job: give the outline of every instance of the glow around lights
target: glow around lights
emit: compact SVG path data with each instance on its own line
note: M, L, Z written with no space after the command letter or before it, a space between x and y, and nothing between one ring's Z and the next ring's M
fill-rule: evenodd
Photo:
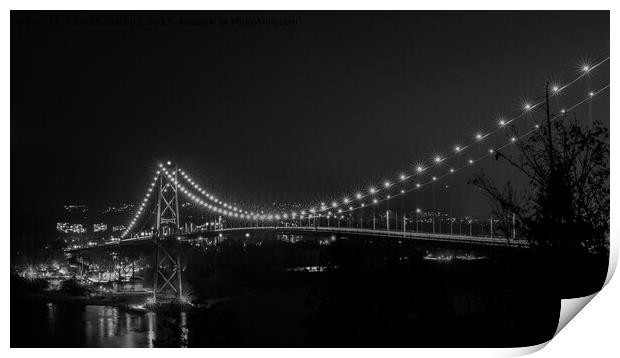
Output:
M160 170L156 170L156 174L153 178L141 203L138 209L134 215L125 231L121 235L121 239L125 238L131 231L142 214L150 196L150 193L155 185L158 179L160 174ZM161 163L159 166L161 167Z

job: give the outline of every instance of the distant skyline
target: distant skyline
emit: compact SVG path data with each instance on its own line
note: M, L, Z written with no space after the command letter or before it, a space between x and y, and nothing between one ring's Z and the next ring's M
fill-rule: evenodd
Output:
M427 12L357 12L173 12L142 14L35 13L11 12L11 207L18 216L54 209L73 202L99 208L116 203L133 203L140 200L158 162L172 159L220 197L268 205L274 202L318 202L379 182L416 162L453 147L454 141L468 139L476 129L490 126L494 118L517 109L524 98L543 92L546 79L562 76L561 81L575 76L582 61L609 55L609 11ZM481 195L466 201L467 191L461 190L450 199L456 215L484 213L488 209ZM603 93L594 107L594 117L609 121L609 93ZM593 85L609 83L608 67L592 78ZM567 104L580 98L578 93L565 98ZM452 185L466 186L465 175ZM447 196L437 198L446 207ZM271 19L267 23L250 19Z

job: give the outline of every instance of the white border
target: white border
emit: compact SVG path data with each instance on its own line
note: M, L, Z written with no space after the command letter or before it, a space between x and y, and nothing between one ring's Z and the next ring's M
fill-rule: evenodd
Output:
M176 0L171 2L157 0L147 2L110 0L106 1L8 1L2 31L3 71L0 79L4 85L0 99L3 114L0 133L2 150L0 154L3 163L10 163L10 107L10 58L9 54L10 24L10 9L85 9L117 9L121 10L150 9L211 9L215 10L254 9L285 9L289 10L320 9L403 9L420 10L451 9L546 10L570 9L611 10L611 43L612 62L617 42L617 25L620 21L620 17L615 14L617 2L592 0L584 1L550 1L542 2L538 0L508 1L430 1L414 3L406 1L383 0L379 2L359 1L346 2L330 0L296 1L221 1L215 2ZM616 280L609 283L601 294L593 298L591 303L537 355L543 357L586 356L617 356L620 351L617 341L620 295L620 287ZM388 354L397 357L409 357L415 355L444 357L456 355L460 357L509 356L531 353L545 346L541 346L513 349L335 349L305 350L275 349L257 350L231 349L191 350L183 353L193 355L239 356L250 354L259 357L303 357L314 358L318 355L339 356L343 354L365 357ZM127 355L139 353L153 354L157 356L170 355L170 350L143 351L123 349L112 351L96 349L86 351L73 349L41 350L9 350L9 294L3 294L1 299L5 317L0 335L4 348L14 356L28 356L41 353L54 356L81 355L87 354L95 357L113 354ZM619 205L617 199L620 186L620 176L614 174L614 168L619 168L618 161L620 157L615 145L620 137L612 128L611 135L612 150L611 167L612 223L611 242L613 261L609 263L615 268L618 250L617 243ZM10 206L4 205L0 214L0 226L4 234L5 274L1 276L2 286L8 290L9 242L9 224ZM9 164L3 167L2 183L3 197L10 197ZM610 103L619 103L612 88ZM616 83L616 72L611 70L611 82ZM616 110L612 104L611 118L615 118Z

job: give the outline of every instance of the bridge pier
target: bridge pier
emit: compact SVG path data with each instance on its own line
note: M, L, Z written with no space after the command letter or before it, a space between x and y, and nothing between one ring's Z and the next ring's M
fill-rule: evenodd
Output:
M155 262L153 288L153 298L154 302L157 302L157 296L172 291L173 295L180 299L183 297L182 276L182 270L181 261L179 255L173 256L158 239L155 239ZM159 278L163 280L160 285Z

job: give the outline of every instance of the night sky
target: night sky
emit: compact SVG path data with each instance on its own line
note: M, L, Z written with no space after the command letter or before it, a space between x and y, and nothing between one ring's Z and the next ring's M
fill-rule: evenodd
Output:
M13 12L11 16L11 197L12 219L39 214L73 202L97 207L140 200L159 161L173 160L219 197L269 204L275 201L315 203L376 184L421 160L453 147L455 141L469 139L475 129L488 127L499 114L514 112L528 95L542 93L547 79L575 77L580 61L605 57L609 52L609 12L212 12L127 14L42 13ZM606 92L595 106L595 117L609 122L609 98ZM486 212L483 198L468 207L456 196L454 210ZM235 23L238 18L284 20L278 24ZM605 85L609 77L608 66L592 80Z

